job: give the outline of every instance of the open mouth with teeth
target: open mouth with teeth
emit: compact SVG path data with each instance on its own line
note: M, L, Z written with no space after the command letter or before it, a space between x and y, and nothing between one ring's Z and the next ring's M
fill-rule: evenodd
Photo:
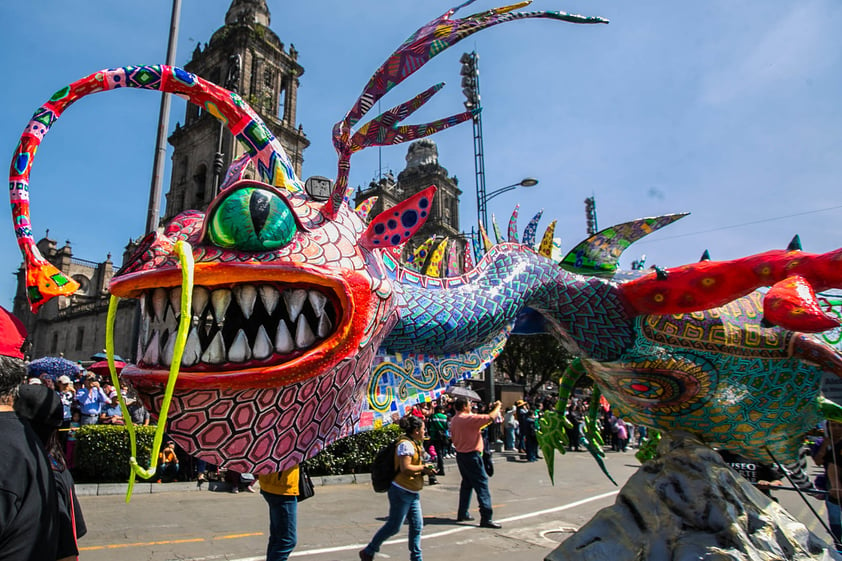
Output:
M283 286L269 283L247 284L219 287L194 286L192 294L192 314L189 331L180 366L186 372L215 372L287 362L309 351L331 336L339 322L338 307L324 287L308 286ZM140 369L166 369L172 363L180 317L182 287L152 289L141 294L141 333L138 352Z

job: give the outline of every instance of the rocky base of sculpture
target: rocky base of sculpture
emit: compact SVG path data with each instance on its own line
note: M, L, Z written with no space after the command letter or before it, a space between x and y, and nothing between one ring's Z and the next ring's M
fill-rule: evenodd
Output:
M675 433L663 439L658 449L658 458L648 462L625 484L613 506L602 510L589 522L546 557L544 561L601 561L778 560L839 560L838 554L776 503L764 495L726 465L717 453L688 433Z

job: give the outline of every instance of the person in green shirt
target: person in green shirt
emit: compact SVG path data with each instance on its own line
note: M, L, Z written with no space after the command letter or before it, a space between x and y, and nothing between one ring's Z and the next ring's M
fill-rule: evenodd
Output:
M437 475L445 476L444 463L444 457L449 447L448 439L449 437L449 420L444 411L443 406L438 405L434 408L434 412L429 421L429 430L430 440L436 453L436 467Z

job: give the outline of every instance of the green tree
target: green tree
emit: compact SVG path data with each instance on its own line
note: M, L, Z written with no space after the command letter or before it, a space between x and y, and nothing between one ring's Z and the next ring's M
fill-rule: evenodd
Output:
M550 381L557 382L560 376L574 357L562 347L555 337L547 334L522 336L514 335L510 337L504 349L495 362L496 371L503 372L514 383L523 384L527 395L533 395L538 392L543 385Z

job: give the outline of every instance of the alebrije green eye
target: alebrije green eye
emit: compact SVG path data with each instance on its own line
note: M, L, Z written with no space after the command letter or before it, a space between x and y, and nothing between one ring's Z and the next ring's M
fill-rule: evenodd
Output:
M297 227L292 211L284 200L271 191L253 187L246 187L233 192L214 209L208 227L208 235L211 242L220 247L233 248L249 251L273 250L284 246L290 242L297 231Z

